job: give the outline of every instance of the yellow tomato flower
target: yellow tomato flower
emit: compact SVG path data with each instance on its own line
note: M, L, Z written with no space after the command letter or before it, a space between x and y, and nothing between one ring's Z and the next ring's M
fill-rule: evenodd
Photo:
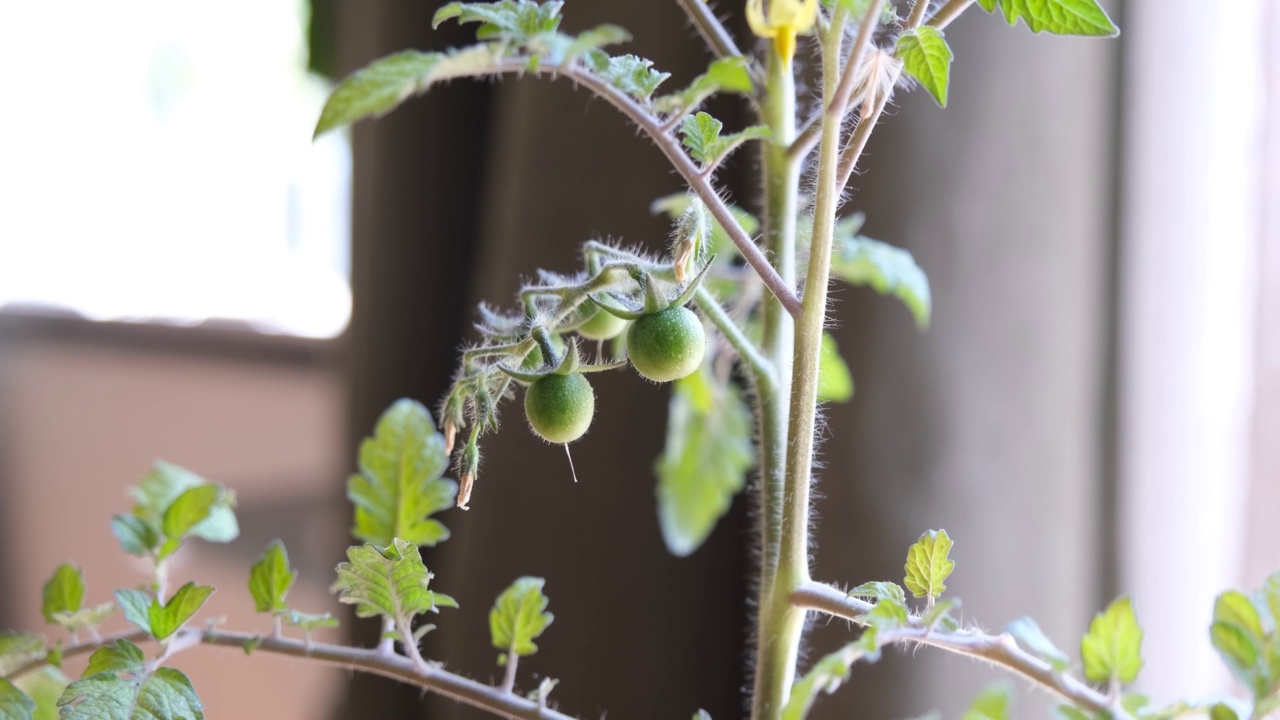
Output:
M790 63L795 53L796 37L812 29L816 21L818 8L818 0L769 0L767 14L763 5L763 0L747 0L746 9L747 19L753 33L760 37L773 39L776 52L782 57L785 62Z

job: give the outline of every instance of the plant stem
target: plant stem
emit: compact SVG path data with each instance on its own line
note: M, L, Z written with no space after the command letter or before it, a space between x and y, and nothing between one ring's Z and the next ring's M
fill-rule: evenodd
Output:
M771 361L766 357L761 352L704 286L699 286L695 294L695 301L704 314L722 333L752 373L756 384L757 393L776 393L776 375Z
M940 30L944 29L972 4L975 0L948 0L929 21L928 24Z
M705 0L676 0L686 13L697 30L709 47L717 57L737 57L742 55L732 37L716 16Z
M314 660L322 663L390 678L421 688L506 718L521 720L572 720L568 715L541 706L537 703L500 689L446 671L438 666L424 663L420 668L409 658L395 653L385 654L377 650L322 643L309 643L290 638L267 637L245 632L188 629L182 631L183 647L188 643L236 648L241 651L251 643L259 643L254 652L264 652ZM147 633L141 630L104 637L101 641L80 643L63 647L63 660L91 653L120 639L140 644L151 639ZM46 665L42 659L19 667L6 677L13 678Z
M981 660L1009 671L1081 708L1123 719L1131 717L1106 696L1066 673L1057 671L1048 663L1021 649L1009 634L987 635L976 631L944 632L924 626L918 617L913 617L908 625L888 632L886 642L901 642L929 646ZM822 583L807 581L792 594L792 601L797 607L815 610L865 625L865 615L874 608L874 604L851 597L837 588Z
M759 502L760 552L756 654L752 717L759 720L780 707L794 675L794 659L777 644L779 617L774 599L777 564L781 546L782 516L784 503L785 465L794 327L794 319L776 299L767 296L761 301L762 351L772 362L777 380L771 392L756 392L756 409L760 430L760 498ZM772 129L773 141L763 146L764 200L763 220L766 242L781 277L793 288L796 275L796 232L801 159L789 156L788 149L796 137L796 93L793 69L775 53L769 55L765 92L761 106L762 121Z
M519 657L515 650L515 646L513 641L512 647L508 651L506 661L506 666L501 690L506 693L512 693L514 689L517 673L518 661Z

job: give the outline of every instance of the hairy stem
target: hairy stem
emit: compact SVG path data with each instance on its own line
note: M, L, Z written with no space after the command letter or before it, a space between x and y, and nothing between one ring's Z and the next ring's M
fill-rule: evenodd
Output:
M1048 663L1026 652L1007 634L993 636L974 631L944 632L924 626L917 617L912 619L909 625L886 633L887 642L900 642L933 647L984 661L1009 671L1081 708L1123 719L1131 717L1108 697L1066 673L1057 671ZM807 581L792 594L792 602L798 607L814 610L857 623L865 623L865 616L874 608L873 604L851 597L837 588L822 583Z
M702 38L717 57L738 57L742 55L732 37L705 0L677 0Z
M519 657L515 650L515 645L513 640L512 646L508 651L506 661L506 665L503 682L501 686L501 690L506 693L512 693L514 689L517 675L518 661Z
M759 720L782 706L794 674L794 659L787 650L788 642L777 643L780 632L780 606L773 602L777 564L781 546L782 514L785 500L784 481L794 326L793 318L777 299L767 296L761 301L762 351L774 366L777 382L771 392L756 392L756 410L760 426L760 567L752 718ZM795 140L796 91L792 68L775 53L771 53L761 119L772 128L773 141L763 148L765 238L779 273L789 287L794 287L800 159L789 156L788 148Z
M974 3L974 0L948 0L934 15L929 21L928 24L940 30L945 28L970 6Z
M737 324L704 286L699 286L695 294L695 302L710 321L722 333L752 374L758 393L776 393L776 375L771 361L760 352Z
M387 654L378 650L257 635L243 632L189 629L181 631L184 644L199 644L235 648L241 652L253 643L258 643L254 653L264 652L313 660L325 664L387 677L489 712L500 717L522 720L571 720L570 716L541 706L537 703L508 692L444 670L436 665L424 663L420 668L412 659L395 653ZM99 641L64 646L62 653L64 660L91 653L120 639L141 643L152 639L144 630L104 637ZM40 660L19 667L6 677L13 678L39 668L46 663Z

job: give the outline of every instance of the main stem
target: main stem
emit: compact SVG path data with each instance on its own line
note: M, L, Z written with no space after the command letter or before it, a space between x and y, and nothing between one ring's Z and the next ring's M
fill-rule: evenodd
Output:
M764 531L757 645L757 662L752 709L752 720L778 720L791 692L807 610L791 603L792 594L809 581L809 536L810 487L816 423L819 350L824 327L835 215L839 200L837 176L840 148L841 118L824 118L821 135L813 232L801 314L785 331L791 335L790 357L779 363L779 378L791 377L776 396L761 399L763 499L761 512ZM775 263L794 262L794 227L799 179L798 160L788 157L787 147L795 137L794 81L790 67L773 53L764 105L767 122L775 128L775 142L766 153L766 207L771 232L790 227L787 259L774 258ZM824 108L831 106L837 93L844 14L837 10L823 44ZM766 323L766 348L780 358L788 354L784 337L770 334ZM785 458L780 467L776 453L785 448ZM788 410L778 407L788 401Z
M773 296L766 296L762 310L762 350L775 367L775 387L763 391L757 382L757 409L760 421L760 463L761 475L760 522L761 534L760 571L756 635L757 647L752 716L756 720L776 717L789 694L794 674L799 641L799 627L789 627L788 616L795 614L785 601L789 591L778 590L779 562L783 545L784 511L786 503L786 454L789 420L795 326L794 319ZM796 229L801 162L786 152L796 136L796 94L792 67L775 53L770 53L761 119L773 130L773 142L766 145L763 153L765 237L774 267L789 287L796 287Z

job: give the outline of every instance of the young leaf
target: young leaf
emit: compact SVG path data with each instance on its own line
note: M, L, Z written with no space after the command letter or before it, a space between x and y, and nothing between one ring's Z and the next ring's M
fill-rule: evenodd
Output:
M731 92L750 95L754 90L754 84L751 77L746 58L740 57L726 57L714 60L706 72L700 75L685 89L659 98L655 101L655 109L664 112L678 111L685 113L692 111L706 99L717 92Z
M146 661L144 652L136 644L124 639L117 639L114 644L105 646L95 651L91 656L83 677L87 677L102 672L134 672L144 667Z
M709 712L703 709L699 709L693 716L692 720L713 720Z
M7 680L0 676L0 720L32 720L36 705L28 696Z
M158 460L152 469L131 492L136 501L132 514L145 523L158 541L163 531L165 517L169 509L182 494L195 487L211 485L207 480L178 466ZM223 491L218 501L205 520L190 528L185 534L211 542L229 542L239 536L239 529L234 513L234 493Z
M148 594L137 590L129 589L120 589L115 592L116 600L127 620L148 633L152 633L149 611L152 600Z
M654 213L662 213L677 221L686 213L694 196L689 193L678 193L659 198L652 202L649 210ZM738 251L721 225L712 218L712 230L711 241L706 250L706 255L715 255L720 262L730 262ZM729 205L730 210L741 227L749 235L753 235L759 230L760 224L756 217L736 205Z
M1081 644L1081 653L1086 677L1093 682L1109 682L1113 679L1123 683L1129 683L1135 680L1143 664L1141 656L1142 631L1139 626L1129 597L1120 597L1111 603L1105 611L1095 616Z
M953 544L945 530L937 531L932 530L923 534L920 538L909 550L905 567L905 586L916 598L929 597L931 602L945 591L944 581L951 574L955 564L948 556Z
M931 296L928 278L916 263L910 252L879 241L856 235L856 231L842 231L838 225L831 269L833 275L854 286L869 286L880 294L894 296L906 304L921 329L928 328L931 312Z
M15 681L16 686L31 699L35 706L31 720L58 720L59 716L57 701L69 683L68 679L58 668L46 666L37 671L25 675ZM5 716L0 711L0 719Z
M621 56L612 57L598 50L585 55L588 67L610 85L639 101L646 102L663 82L670 77L670 74L652 69L653 62L630 54Z
M1010 623L1005 629L1022 647L1034 655L1047 662L1056 670L1060 672L1066 668L1069 663L1069 657L1055 645L1043 632L1035 620L1029 617L1021 617Z
M840 355L834 338L829 333L824 333L820 345L818 391L818 401L822 403L831 402L842 403L847 402L853 398L855 387L853 378L848 366Z
M40 636L29 633L7 631L0 634L0 675L5 675L27 663L44 658L46 654L45 641Z
M849 677L852 664L867 655L863 640L861 639L820 659L805 676L794 684L790 697L782 713L782 720L803 720L809 713L820 692L828 694L834 693Z
M180 588L165 604L161 605L158 598L153 598L148 609L148 615L151 632L157 640L164 640L182 627L204 604L214 591L212 586L198 586L193 582L189 582Z
M355 523L352 533L358 539L383 547L390 546L396 538L414 545L434 545L450 537L448 528L430 516L453 505L457 489L456 482L441 476L449 464L443 435L437 431L429 412L421 403L403 398L393 404L379 419L373 437L364 439L359 452L360 474L352 476L348 482L347 495L355 506Z
M163 667L149 673L144 664L88 675L70 684L62 694L58 702L63 720L204 720L203 706L186 675L175 669Z
M222 499L224 491L220 486L213 484L205 484L188 489L176 498L166 511L162 523L162 532L167 539L160 553L162 557L171 554L180 546L182 540L197 526L209 518Z
M873 598L879 601L887 600L905 606L906 600L903 588L896 583L885 581L875 581L862 584L846 593L852 597L862 597Z
M120 543L123 550L128 554L143 557L153 552L159 544L159 537L156 530L139 517L132 515L114 515L111 520L112 531Z
M380 549L371 544L349 548L347 554L349 561L337 567L338 578L334 589L340 592L339 602L356 605L357 616L363 618L382 615L407 624L413 616L429 612L437 612L439 607L457 607L457 603L449 596L427 590L432 576L423 563L418 546L397 538L386 548Z
M672 554L683 557L700 547L721 517L727 512L733 498L744 486L747 473L756 461L751 440L752 418L739 390L730 383L718 381L707 364L689 376L675 382L669 406L667 435L664 449L656 464L659 523L665 543Z
M959 622L952 617L950 613L961 606L961 600L957 598L951 598L936 603L922 614L920 620L922 625L930 629L938 627L949 633L959 628Z
M290 568L287 552L282 542L277 540L272 542L261 558L252 566L249 583L249 588L255 603L255 609L259 612L277 613L285 611L287 607L285 600L297 577L298 573Z
M54 616L59 613L74 614L79 612L83 606L85 588L81 569L69 563L64 563L57 568L51 578L43 587L42 613L47 623L55 623Z
M1047 32L1058 35L1102 36L1113 37L1119 34L1119 30L1096 0L998 0L1008 25L1015 25L1019 17L1024 20L1033 33ZM980 5L989 12L995 11L997 0L979 0Z
M433 30L449 19L456 19L460 24L481 23L477 37L484 39L499 39L511 42L523 42L533 35L555 31L560 23L560 10L563 3L557 0L541 3L530 0L502 0L489 3L454 2L441 7L436 13L432 22Z
M96 629L115 611L114 603L107 602L91 608L86 608L74 613L59 612L53 614L53 621L59 625L73 632L83 629Z
M1007 682L1002 681L991 685L981 691L963 715L961 720L1009 720L1015 699L1014 688Z
M305 613L290 609L284 616L285 622L291 626L298 628L309 634L314 629L339 627L339 620L328 613L318 614Z
M554 615L545 611L550 600L543 594L544 578L521 577L501 593L496 600L489 617L492 643L498 649L520 656L532 655L538 650L533 641L554 621Z
M920 82L923 87L930 93L941 107L946 107L948 95L950 66L954 58L953 53L940 31L933 27L925 25L917 29L908 31L899 37L897 45L897 53L904 63L903 67L906 72Z
M764 139L771 136L769 129L763 125L751 126L739 132L728 135L720 135L724 125L718 120L704 112L699 112L684 119L680 127L683 143L690 151L691 156L705 168L714 167L726 156L744 142L755 139Z
M454 78L486 75L494 72L501 57L498 47L483 44L444 53L434 52L404 51L379 59L345 79L327 100L315 129L314 138L334 129L365 118L385 115L413 95L423 94L434 84Z

